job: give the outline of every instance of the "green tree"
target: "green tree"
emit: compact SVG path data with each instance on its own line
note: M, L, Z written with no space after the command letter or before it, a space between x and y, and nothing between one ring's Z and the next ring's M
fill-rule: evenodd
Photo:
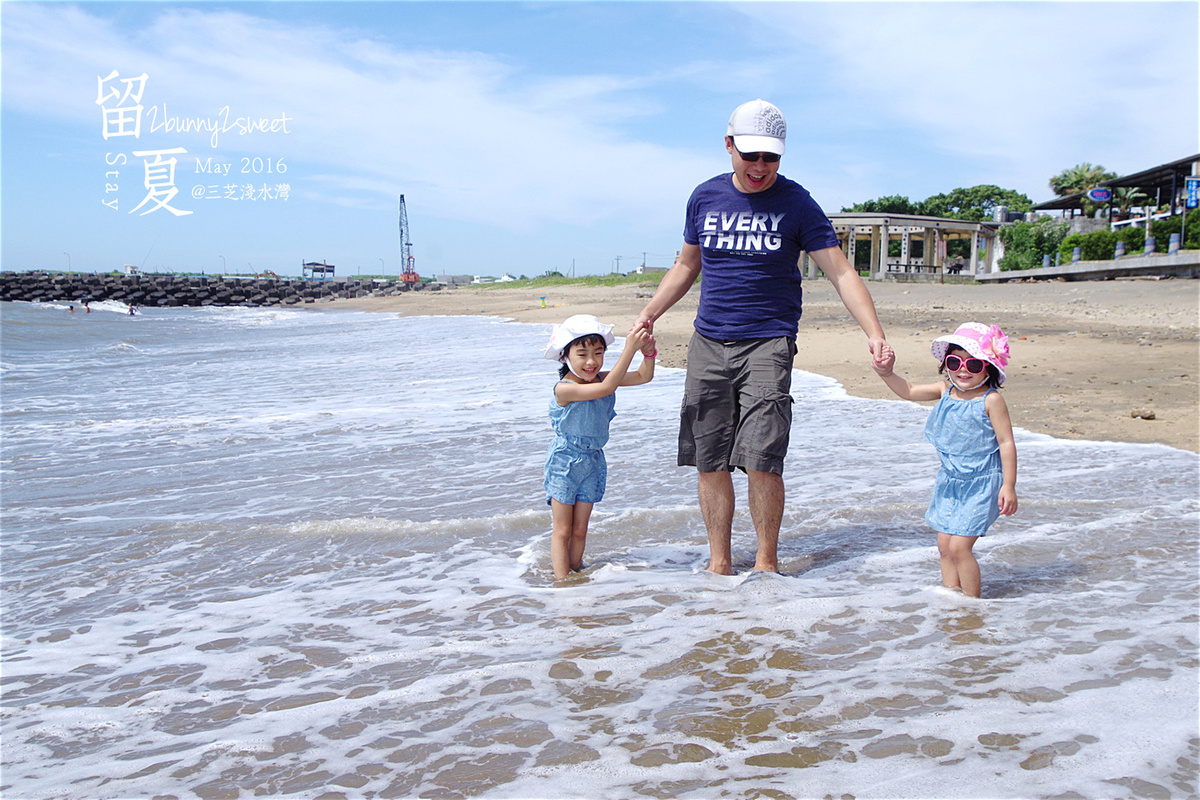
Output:
M1005 252L998 263L1002 271L1041 268L1043 256L1055 253L1069 232L1070 226L1069 222L1043 216L1031 222L1020 222L1001 227L998 235L1005 248Z
M921 203L922 213L926 215L976 221L992 220L996 208L1003 206L1015 211L1024 212L1030 210L1033 204L1026 195L993 185L979 185L967 188L957 188L948 193L931 196Z
M1109 172L1102 166L1085 162L1064 170L1049 180L1049 186L1055 194L1061 197L1084 193L1106 180L1118 177L1116 173ZM1080 202L1085 215L1092 217L1102 204L1083 197Z
M950 192L931 196L922 201L915 202L904 196L896 195L886 196L858 203L848 208L842 208L843 212L905 214L951 218L973 221L991 220L997 207L1004 206L1014 211L1029 211L1033 203L1026 195L993 185L979 185L971 187L954 189Z
M1119 177L1114 173L1109 172L1102 166L1085 162L1064 170L1049 180L1049 186L1056 195L1062 197L1085 192L1096 186L1103 181Z
M1113 190L1113 197L1112 204L1120 214L1128 214L1134 207L1144 207L1151 202L1151 198L1137 188L1131 187L1118 187Z
M848 208L842 208L843 213L874 213L920 215L920 203L914 203L907 197L896 195L882 197L856 204Z

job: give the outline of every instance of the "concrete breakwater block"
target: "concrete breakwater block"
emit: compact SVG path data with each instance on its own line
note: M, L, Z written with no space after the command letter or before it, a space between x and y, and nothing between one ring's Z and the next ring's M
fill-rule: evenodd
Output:
M291 305L370 296L390 296L413 290L423 290L421 283L412 287L400 281L347 279L324 280L165 275L24 272L0 271L0 301L58 302L77 303L112 300L140 306L254 306Z

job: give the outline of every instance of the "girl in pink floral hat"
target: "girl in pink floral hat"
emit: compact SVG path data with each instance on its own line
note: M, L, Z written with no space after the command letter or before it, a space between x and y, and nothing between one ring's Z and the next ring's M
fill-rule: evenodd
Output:
M914 385L894 373L895 352L885 343L881 361L873 367L895 395L910 401L937 401L928 418L924 437L936 447L941 464L925 520L937 532L941 572L945 586L979 598L981 581L979 565L972 552L976 539L984 535L1000 514L1015 514L1018 504L1016 491L1017 457L1008 406L997 390L1003 385L1009 356L1008 339L998 326L971 322L963 324L952 334L935 339L930 350L941 365L938 372L947 376L943 382Z

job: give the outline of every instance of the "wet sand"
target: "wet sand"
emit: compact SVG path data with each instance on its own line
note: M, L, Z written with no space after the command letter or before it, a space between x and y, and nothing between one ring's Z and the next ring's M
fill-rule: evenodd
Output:
M1200 279L1165 279L960 285L868 283L888 339L897 353L897 371L916 383L937 380L936 363L929 354L930 341L968 320L1000 325L1010 337L1011 358L1004 392L1016 427L1069 439L1156 443L1200 453ZM522 322L555 323L574 313L594 313L623 334L657 286L657 275L642 283L599 287L576 285L541 288L508 288L503 285L461 287L409 293L399 297L337 301L337 307L415 315L496 315ZM895 399L870 368L866 340L826 280L807 280L795 367L832 377L856 396ZM699 293L696 288L655 324L661 365L683 368ZM1153 412L1153 420L1132 415L1135 410Z

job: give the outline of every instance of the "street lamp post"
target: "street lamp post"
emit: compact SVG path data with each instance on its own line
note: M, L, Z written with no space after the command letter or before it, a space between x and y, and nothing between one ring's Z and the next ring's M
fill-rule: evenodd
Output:
M64 255L67 256L68 262L68 271L71 271L71 260L70 255L69 253L64 251Z

